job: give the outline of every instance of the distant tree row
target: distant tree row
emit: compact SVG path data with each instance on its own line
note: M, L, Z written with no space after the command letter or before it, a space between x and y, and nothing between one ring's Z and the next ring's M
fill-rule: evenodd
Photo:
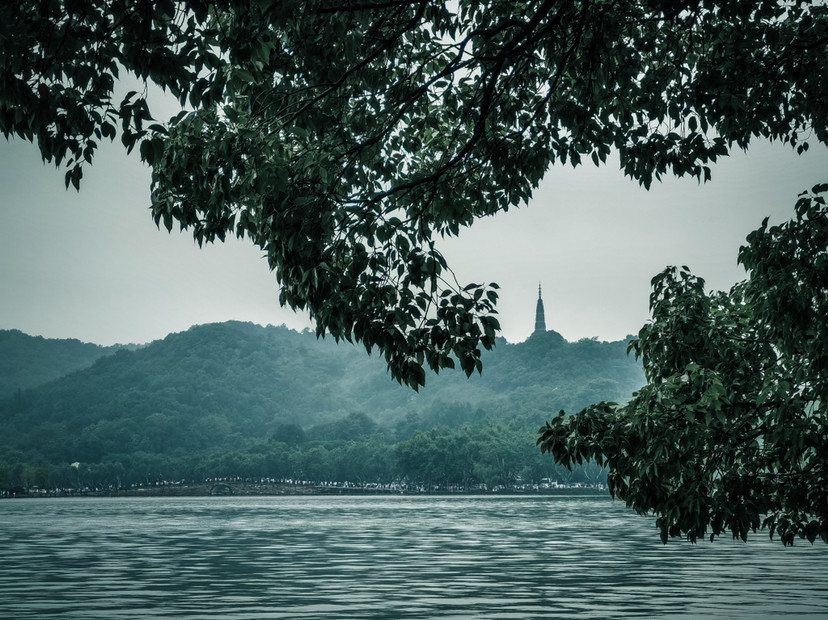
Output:
M217 450L197 453L159 454L144 452L113 454L98 462L53 464L26 462L23 453L6 453L0 462L0 491L59 488L107 488L181 480L194 481L230 477L257 479L301 480L313 483L388 483L399 481L424 488L487 489L552 481L563 483L606 481L606 471L589 464L571 471L542 456L535 446L536 428L527 422L514 421L508 424L465 425L453 428L444 427L415 432L406 439L395 442L380 432L359 439L337 440L263 441L242 450Z

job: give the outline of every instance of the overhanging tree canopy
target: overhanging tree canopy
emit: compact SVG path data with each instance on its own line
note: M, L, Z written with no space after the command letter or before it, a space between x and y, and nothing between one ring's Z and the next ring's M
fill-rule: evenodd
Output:
M650 305L653 319L629 346L642 358L648 383L624 407L604 402L586 408L575 416L560 415L540 429L539 445L567 466L593 459L609 467L609 491L642 514L655 513L664 543L671 536L685 536L691 540L728 533L746 540L749 532L764 528L790 546L796 537L828 540L828 273L828 183L802 195L796 205L796 220L772 227L766 221L748 237L738 256L749 277L726 293L707 294L703 281L683 269L670 268L654 278Z
M183 1L45 0L0 6L0 131L37 142L45 159L67 167L66 182L78 188L84 164L91 162L100 139L119 137L129 151L136 146L153 171L152 210L157 223L191 229L199 243L234 234L248 237L264 250L281 283L281 303L310 311L320 333L357 340L384 353L392 375L414 387L424 384L426 364L434 370L453 365L453 355L467 374L480 369L480 349L494 344L496 285L457 284L433 242L438 235L453 235L476 219L525 202L551 163L603 162L612 149L618 150L624 172L647 186L665 173L709 179L709 162L760 135L806 149L808 139L828 143L826 96L828 17L822 3L763 1L636 1L440 2L424 0ZM188 108L165 123L154 122L145 92L114 98L118 78L127 74L162 87Z

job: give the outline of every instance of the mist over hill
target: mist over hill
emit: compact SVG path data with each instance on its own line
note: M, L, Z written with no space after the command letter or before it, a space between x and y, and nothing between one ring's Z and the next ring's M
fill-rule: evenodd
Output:
M536 427L561 408L571 412L598 400L624 400L645 381L639 364L626 355L626 342L566 341L554 331L538 334L517 345L500 340L494 350L483 354L484 373L467 378L460 371L428 376L426 387L417 393L392 381L381 358L366 355L365 349L280 327L228 322L194 327L134 350L106 350L95 345L33 338L11 332L18 348L17 358L33 360L2 379L15 392L0 401L0 465L25 464L51 466L70 463L126 462L138 455L163 455L176 458L209 452L241 450L268 443L314 442L332 445L380 434L390 442L403 441L415 433L437 427L454 428L470 424L504 424L516 418ZM48 381L63 369L64 375Z

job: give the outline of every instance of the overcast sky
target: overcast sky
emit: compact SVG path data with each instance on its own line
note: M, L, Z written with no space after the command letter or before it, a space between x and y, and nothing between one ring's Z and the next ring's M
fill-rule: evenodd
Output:
M745 276L736 266L737 250L747 234L767 216L778 222L790 218L798 192L828 179L828 151L820 148L798 157L786 146L757 143L748 154L737 153L713 166L713 181L702 186L691 180L670 179L646 191L620 173L616 162L598 169L590 163L579 168L553 167L527 207L481 221L442 248L461 281L497 281L501 286L500 317L504 335L511 343L525 340L533 329L538 282L542 284L547 326L572 341L589 336L611 341L636 332L648 318L649 280L668 264L687 265L714 289L725 289ZM26 142L0 140L0 327L53 338L73 338L101 344L148 342L196 324L234 319L301 329L310 326L307 316L279 307L277 283L259 249L237 239L199 249L188 232L169 234L156 228L149 214L149 173L135 153L127 158L119 144L101 150L92 167L87 167L80 193L63 189L63 172L42 163L36 148Z

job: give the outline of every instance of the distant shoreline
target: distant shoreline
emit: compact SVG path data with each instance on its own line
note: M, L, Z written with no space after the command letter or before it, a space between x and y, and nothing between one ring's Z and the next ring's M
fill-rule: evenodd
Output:
M193 497L230 496L250 497L261 496L381 496L403 495L412 496L453 496L457 495L492 496L555 495L569 494L584 495L603 495L608 493L606 486L559 486L547 488L512 488L508 487L490 491L482 489L442 488L430 489L326 485L243 482L153 485L122 489L37 491L25 493L3 493L0 499L23 499L101 497Z

